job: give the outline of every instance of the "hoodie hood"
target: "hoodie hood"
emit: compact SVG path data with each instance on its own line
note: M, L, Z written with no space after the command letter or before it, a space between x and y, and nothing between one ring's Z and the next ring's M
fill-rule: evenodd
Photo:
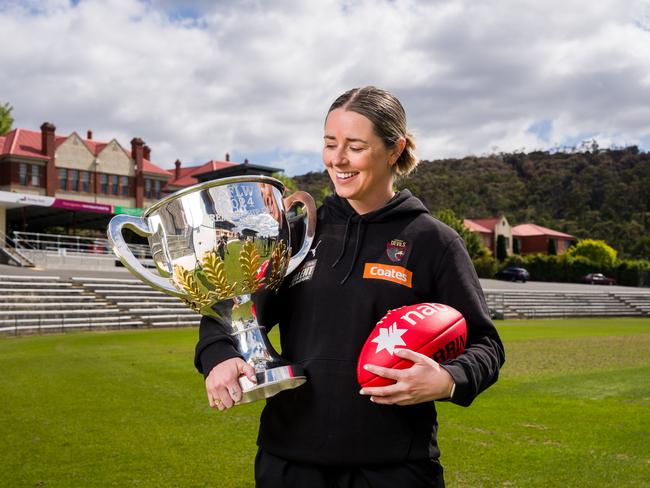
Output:
M357 213L347 200L341 197L336 194L326 197L323 204L329 217L336 221L362 221L367 223L384 222L403 218L407 216L412 217L424 213L428 213L427 209L418 198L414 197L408 189L404 189L397 192L393 198L383 207L374 211L362 215Z
M335 268L346 254L348 240L351 234L355 234L353 257L349 269L339 284L343 285L353 272L364 238L366 225L370 224L387 222L409 218L413 218L420 214L429 212L420 200L413 196L409 190L401 190L383 207L374 211L361 215L357 213L347 200L335 194L325 198L323 205L329 218L336 222L346 222L342 247L338 257L330 267ZM351 229L356 225L356 231Z

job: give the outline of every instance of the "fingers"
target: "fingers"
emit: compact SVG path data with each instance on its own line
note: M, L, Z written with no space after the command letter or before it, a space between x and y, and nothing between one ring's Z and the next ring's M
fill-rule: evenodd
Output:
M205 381L207 395L209 404L211 408L216 408L222 411L230 408L241 401L243 393L239 380L240 376L244 373L251 382L256 383L255 372L253 368L240 358L232 358L217 365L211 370Z
M244 361L241 361L240 366L240 373L246 375L246 377L252 382L257 384L257 380L255 370L251 365Z
M399 348L394 350L394 354L399 357L412 361L414 363L428 363L433 360L425 355L406 348Z
M364 369L374 374L388 379L397 380L401 379L404 375L404 371L400 369L388 368L370 364L364 365Z

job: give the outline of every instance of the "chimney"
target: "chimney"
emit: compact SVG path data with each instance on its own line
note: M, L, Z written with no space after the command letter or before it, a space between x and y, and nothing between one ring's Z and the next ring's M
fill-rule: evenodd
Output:
M149 161L151 161L151 150L148 145L144 145L143 150L143 158Z
M57 177L55 163L55 127L52 123L46 122L41 125L42 152L47 157L46 172L45 176L46 184L46 195L50 196L54 196L57 188Z
M230 157L229 153L226 153L225 157L225 161L228 162L230 161Z
M249 164L249 161L246 157L244 160L244 163L242 163L246 165Z
M92 130L88 130L87 133L87 140L92 140L93 136L93 134Z
M177 159L174 164L175 164L175 179L179 179L180 178L181 168L181 161L178 159Z
M143 208L144 194L144 167L143 162L144 142L139 138L131 139L132 157L135 163L135 207L139 208Z

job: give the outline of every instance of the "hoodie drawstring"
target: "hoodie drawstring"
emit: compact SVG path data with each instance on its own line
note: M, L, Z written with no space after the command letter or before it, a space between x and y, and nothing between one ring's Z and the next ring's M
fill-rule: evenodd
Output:
M352 274L357 260L363 237L365 226L365 221L361 217L358 223L356 240L354 252L351 265L347 273L344 278L340 281L340 285L343 285Z
M354 215L350 215L347 220L344 235L342 248L340 253L338 257L335 261L331 266L331 268L334 268L340 261L344 255L345 253L347 242L350 223Z
M358 258L359 252L364 235L365 227L365 221L362 216L359 216L359 220L357 222L357 228L355 246L351 264L344 278L339 282L342 286L349 278L352 274ZM338 264L345 254L350 228L350 224L354 215L350 215L347 220L341 252L336 260L331 266L332 269Z

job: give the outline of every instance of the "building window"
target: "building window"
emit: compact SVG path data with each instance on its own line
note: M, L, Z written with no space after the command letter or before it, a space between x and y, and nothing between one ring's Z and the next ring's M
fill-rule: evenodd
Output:
M104 174L100 174L100 193L107 194L108 192L108 175Z
M27 164L23 163L19 163L19 184L23 186L27 186L27 173L28 167L27 169Z
M117 175L111 175L111 193L114 195L118 195L119 193L118 189L119 190L118 186L119 182L119 176Z
M40 186L40 166L32 163L31 168L31 186Z
M160 199L161 195L161 181L159 180L154 180L154 196L156 199Z
M70 178L70 186L69 190L72 191L78 191L79 181L79 172L80 171L72 169L74 170L70 170L69 174Z
M87 193L90 192L90 176L89 172L85 171L81 171L81 179L82 191Z
M63 168L58 169L59 185L59 189L64 191L67 190L67 169Z
M145 191L144 191L146 199L147 198L152 198L152 181L149 179L145 179Z
M129 196L128 177L126 176L121 176L120 179L121 191L121 195L124 196Z

